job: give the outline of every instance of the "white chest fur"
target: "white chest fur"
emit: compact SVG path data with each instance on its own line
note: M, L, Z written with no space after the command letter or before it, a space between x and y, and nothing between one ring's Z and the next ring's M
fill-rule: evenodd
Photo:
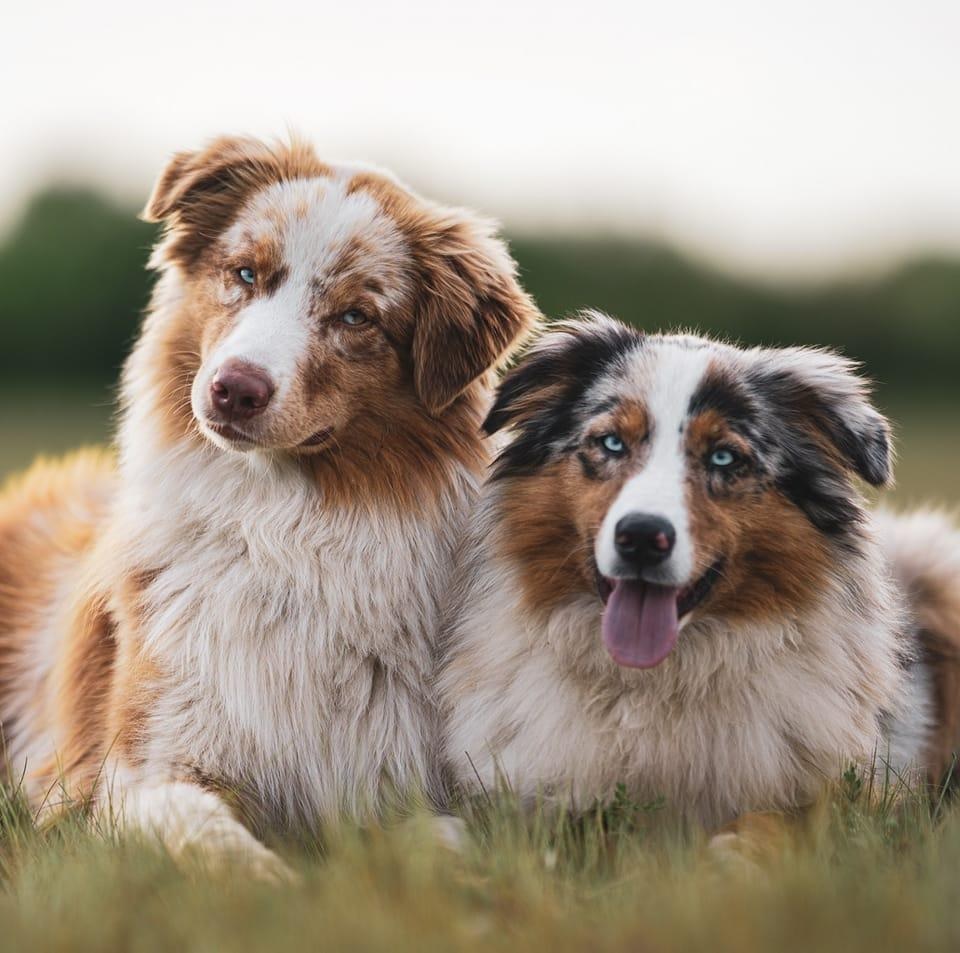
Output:
M150 573L141 638L145 650L163 674L163 689L149 717L145 770L162 772L170 766L196 771L252 795L274 823L311 823L339 812L366 817L392 789L429 788L435 775L436 716L430 691L439 600L446 585L451 549L469 500L469 479L457 474L444 501L430 517L387 515L379 508L326 511L316 490L293 466L194 449L152 467L154 481L135 480L123 503L123 524L137 529L127 544L133 564Z
M792 807L812 799L826 780L836 779L850 759L870 760L876 749L883 758L880 717L904 705L898 618L882 583L861 589L859 611L850 611L855 599L843 585L827 593L803 618L754 624L692 623L681 634L676 651L662 664L649 672L619 669L605 653L599 635L600 611L596 597L586 595L549 614L548 621L525 614L512 571L488 551L469 574L473 580L452 632L440 689L447 715L446 754L466 788L481 782L490 789L503 777L521 797L551 796L583 806L609 799L620 782L640 801L664 796L673 809L709 824L721 823L746 810ZM864 578L883 579L874 564L864 564ZM917 753L896 751L899 760Z

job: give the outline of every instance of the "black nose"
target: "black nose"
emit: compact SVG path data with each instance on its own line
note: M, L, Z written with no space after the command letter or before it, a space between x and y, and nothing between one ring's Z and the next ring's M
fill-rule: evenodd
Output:
M226 363L218 372L210 387L210 396L213 407L220 417L227 420L249 419L263 412L268 405L275 391L275 386L266 371L244 362L232 361Z
M617 553L624 562L637 567L652 567L665 561L672 553L676 539L675 529L669 521L661 517L644 514L630 514L621 518L616 524L614 542Z

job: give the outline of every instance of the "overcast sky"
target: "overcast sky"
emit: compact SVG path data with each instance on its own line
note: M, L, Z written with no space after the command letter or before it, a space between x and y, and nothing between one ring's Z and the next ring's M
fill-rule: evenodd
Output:
M756 271L811 271L886 257L917 246L960 249L960 0L804 0L704 0L528 2L433 0L225 3L177 0L73 3L6 4L0 37L0 222L7 222L31 189L55 174L94 180L140 202L168 154L227 130L279 136L290 126L310 136L325 155L366 158L392 167L427 194L480 207L516 226L583 226L664 236L710 257Z

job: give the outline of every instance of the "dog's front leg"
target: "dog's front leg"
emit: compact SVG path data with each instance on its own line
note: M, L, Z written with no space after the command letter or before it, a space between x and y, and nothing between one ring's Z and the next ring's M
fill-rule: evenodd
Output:
M157 837L177 861L193 856L216 871L235 866L267 881L288 883L297 881L297 875L281 858L262 843L234 817L227 803L216 794L190 781L168 781L155 783L133 782L116 789L105 799L100 811L101 818L122 833L138 832Z
M772 812L750 812L742 815L712 835L707 844L708 851L713 858L729 863L744 865L748 867L763 867L782 858L783 854L795 846L804 820L804 814L789 814Z

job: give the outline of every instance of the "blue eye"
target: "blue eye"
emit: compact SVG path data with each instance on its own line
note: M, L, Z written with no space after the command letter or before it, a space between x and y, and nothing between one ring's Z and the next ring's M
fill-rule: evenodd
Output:
M352 327L360 326L367 323L367 317L360 311L353 309L343 314L341 318L342 322Z
M256 277L254 270L248 267L243 267L238 270L238 275L243 282L251 286L255 284Z
M624 453L626 448L622 439L614 433L603 435L600 440L601 445L606 452L612 455L618 456Z
M725 448L721 448L713 451L709 458L709 462L712 467L719 468L728 468L736 462L737 458L733 451Z

